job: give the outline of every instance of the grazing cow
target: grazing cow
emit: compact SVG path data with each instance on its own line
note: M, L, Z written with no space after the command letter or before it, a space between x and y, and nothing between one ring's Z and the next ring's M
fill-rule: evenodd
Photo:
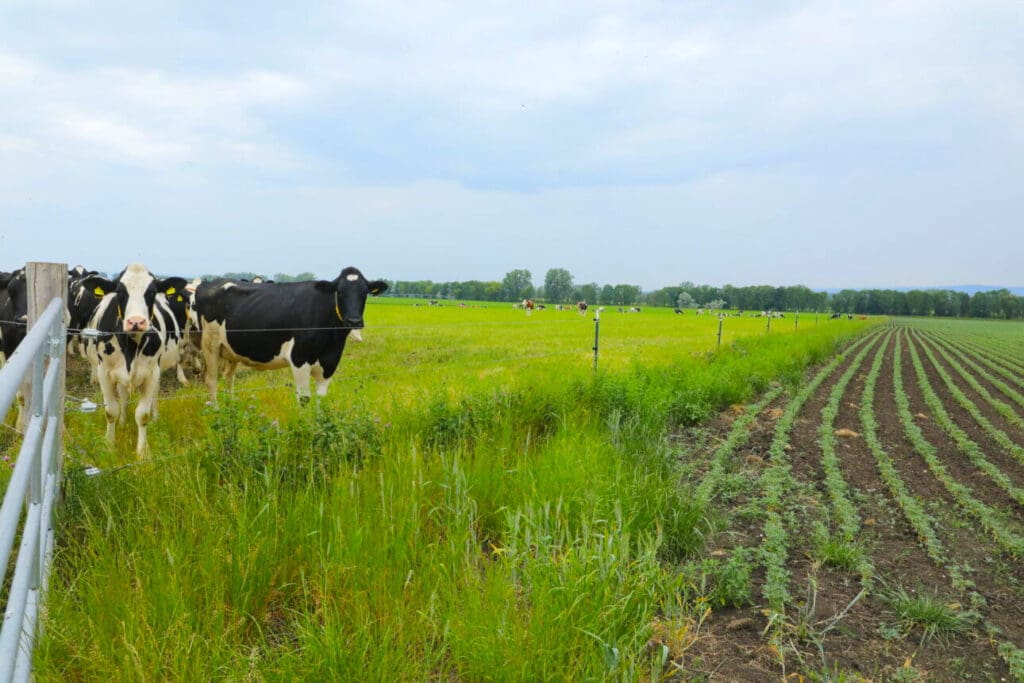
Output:
M629 312L633 313L637 313L641 312L641 308L639 307L630 307Z
M106 439L114 443L116 423L123 423L127 413L129 393L138 389L140 396L134 415L138 431L136 451L140 456L148 451L147 425L156 415L156 401L161 370L176 366L181 340L181 332L167 299L183 290L187 281L179 277L157 278L140 264L131 264L112 281L98 275L89 275L82 281L86 288L102 297L88 325L99 332L98 337L86 340L86 353L95 368L103 396L107 423Z
M829 318L830 320L839 319L841 318L842 314L838 312L835 312L831 314Z
M535 305L532 299L525 299L522 304L522 307L525 309L528 316L531 315Z
M680 315L678 314L683 314L684 312L682 309L676 308L675 307L674 312L675 314Z
M588 309L588 305L586 301L579 301L576 305L577 310L580 315L585 315Z
M233 375L238 363L262 370L291 367L298 401L305 404L310 398L310 378L316 381L318 396L326 395L330 380L338 367L349 333L364 327L363 316L367 296L383 293L389 287L383 280L369 281L355 267L346 267L334 281L311 281L260 285L221 280L201 283L196 290L195 306L200 322L206 381L212 403L216 401L218 365L222 358L227 364L226 371L229 388L233 385Z

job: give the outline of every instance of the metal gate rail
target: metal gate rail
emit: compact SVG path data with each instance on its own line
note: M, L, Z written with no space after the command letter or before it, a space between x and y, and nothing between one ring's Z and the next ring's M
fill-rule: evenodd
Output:
M41 599L46 587L54 540L52 520L53 507L59 488L62 462L59 457L61 451L60 414L63 409L63 401L60 395L64 370L65 333L62 301L58 298L50 303L8 361L0 370L0 421L6 417L25 378L30 375L32 388L30 405L24 407L30 414L20 450L0 508L0 582L7 582L10 556L19 530L21 537L0 633L0 682L29 680Z

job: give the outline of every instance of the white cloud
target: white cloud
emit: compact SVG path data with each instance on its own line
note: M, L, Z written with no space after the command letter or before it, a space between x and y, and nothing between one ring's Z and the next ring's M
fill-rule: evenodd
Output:
M8 135L9 140L20 140L19 148L61 150L86 156L93 154L108 161L166 169L169 164L240 164L258 167L295 168L300 162L295 154L281 148L263 120L263 112L287 110L308 95L308 87L300 79L266 69L204 76L184 76L154 69L115 67L58 67L0 52L0 90L8 101L18 105L0 112L0 124L21 134Z
M189 146L180 142L163 142L162 137L124 123L89 115L69 114L56 120L56 126L70 138L98 148L102 152L112 153L114 156L146 164L154 163L159 164L184 160L192 156Z

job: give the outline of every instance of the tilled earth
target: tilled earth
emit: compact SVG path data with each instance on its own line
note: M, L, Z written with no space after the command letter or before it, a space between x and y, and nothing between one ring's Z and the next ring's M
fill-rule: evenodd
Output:
M939 354L936 338L902 326L891 333L887 330L859 365L842 396L834 427L842 475L862 522L857 542L864 547L874 571L866 583L856 571L833 567L821 560L811 533L815 522L830 522L821 440L822 411L835 384L855 360L851 350L801 408L784 449L790 460L794 482L787 512L789 591L793 598L782 623L770 624L762 589L764 572L756 558L750 606L712 610L684 645L672 650L673 678L680 680L751 681L780 680L850 680L1007 681L1015 679L996 647L1004 641L1024 648L1024 566L991 537L936 478L910 441L895 402L894 363L897 335L901 343L901 377L914 420L950 474L979 500L997 510L1013 534L1024 534L1024 507L969 461L926 404L909 352L915 346L929 382L950 418L1016 486L1024 485L1024 467L958 403L923 349L930 348L940 366L985 418L1019 447L1024 441L1019 421L1007 420ZM778 421L793 395L784 394L755 417L746 443L731 454L731 474L748 483L742 490L717 497L724 522L710 541L709 556L726 557L736 548L758 548L763 538L763 518L758 514L759 480L770 460L769 451ZM933 560L879 473L875 458L864 439L860 412L865 384L876 351L884 354L873 405L878 437L909 491L927 509L948 558ZM931 634L901 621L885 597L896 591L933 597L954 614L976 609L967 632ZM701 433L680 434L680 444L700 443L706 446L680 448L687 465L701 476L703 461L729 432L739 409L724 415ZM955 588L947 568L959 567L974 586L972 591ZM996 386L976 377L989 396L1011 403Z

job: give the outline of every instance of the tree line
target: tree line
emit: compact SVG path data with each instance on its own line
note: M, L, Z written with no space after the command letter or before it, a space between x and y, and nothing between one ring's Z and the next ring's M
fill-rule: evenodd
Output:
M477 280L438 282L427 280L388 280L389 289L383 296L503 302L519 302L528 298L553 304L583 301L596 305L633 306L651 306L762 311L834 312L867 315L899 315L1017 319L1024 318L1024 298L1004 289L969 294L952 290L914 290L906 291L873 289L859 290L847 289L831 294L801 285L783 286L759 285L746 286L697 284L686 282L646 292L639 285L625 284L576 283L571 273L563 268L548 269L542 284L535 285L530 271L522 268L509 271L502 280L486 281ZM267 279L283 282L317 279L313 273L306 272L293 275L278 273ZM227 273L222 276L203 275L203 279L221 277L253 279L258 273Z

